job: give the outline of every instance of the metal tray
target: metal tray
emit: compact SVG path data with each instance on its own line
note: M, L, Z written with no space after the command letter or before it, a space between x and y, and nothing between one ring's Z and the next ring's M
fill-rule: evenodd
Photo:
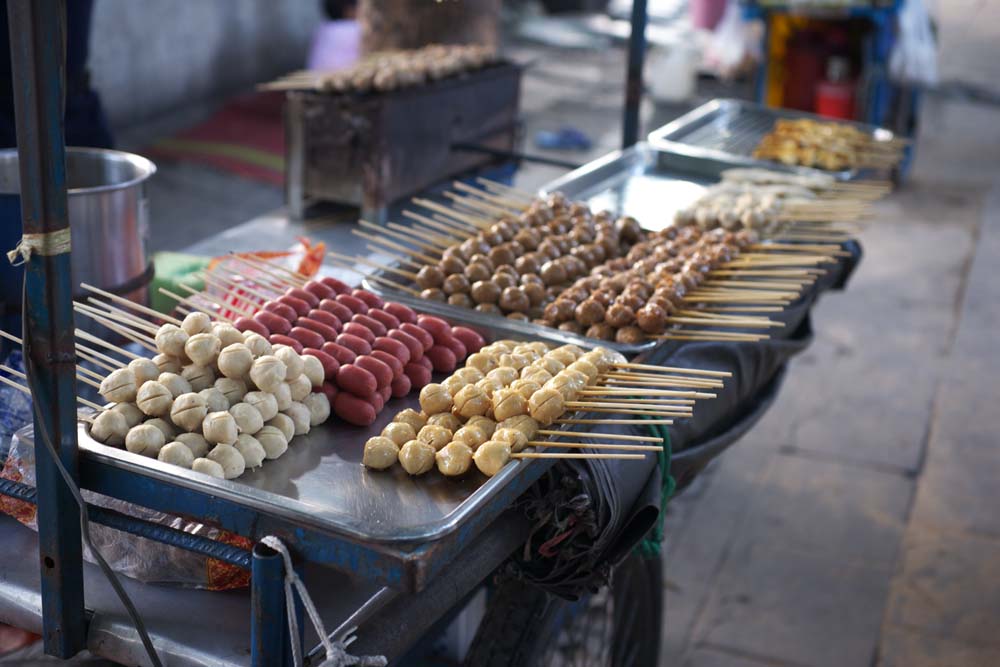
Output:
M630 215L640 220L645 229L656 231L672 224L675 212L700 197L708 184L718 179L718 171L714 175L698 175L676 169L664 156L642 143L623 151L616 151L567 174L541 188L541 195L559 190L572 199L585 201L596 210L607 209L618 215ZM408 293L366 278L362 281L365 288L429 313L443 317L451 322L506 336L538 338L559 344L602 345L628 355L638 354L656 346L658 341L649 341L639 344L624 344L597 340L528 322L521 322L443 303L419 299ZM372 273L377 278L408 287L413 285L389 272L381 270ZM386 264L390 257L379 258Z
M297 436L285 454L233 480L221 480L93 441L81 423L78 429L79 447L84 456L106 465L204 493L310 528L369 544L393 544L439 540L458 529L478 511L492 502L529 465L550 462L521 460L489 478L474 470L458 479L446 478L435 470L416 479L397 466L388 471L370 471L361 464L364 441L380 432L398 411L410 407L420 410L417 395L392 400L371 427L354 427L335 418L304 436ZM33 445L33 426L26 426L14 436Z
M807 118L822 121L830 120L810 113L786 109L772 108L746 101L730 99L715 99L697 108L649 134L648 142L654 149L686 158L696 170L700 166L716 172L732 167L754 167L833 176L841 180L849 180L858 176L860 172L856 169L835 172L809 167L785 165L778 162L751 157L752 151L772 128L777 118ZM843 121L869 134L877 141L890 141L895 135L891 131L862 123Z

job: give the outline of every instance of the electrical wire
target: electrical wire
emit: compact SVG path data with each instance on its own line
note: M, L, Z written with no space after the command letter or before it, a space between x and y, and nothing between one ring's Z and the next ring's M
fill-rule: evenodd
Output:
M152 665L156 667L162 667L162 663L155 649L142 619L118 578L105 559L94 546L90 537L89 522L89 515L86 504L77 485L63 464L52 442L42 415L39 401L33 399L36 394L34 387L35 370L31 349L30 331L25 311L27 306L26 273L22 287L22 349L28 386L33 398L32 407L35 423L40 431L36 436L35 441L41 440L79 508L81 533L83 541L90 551L108 582L125 608L140 639Z

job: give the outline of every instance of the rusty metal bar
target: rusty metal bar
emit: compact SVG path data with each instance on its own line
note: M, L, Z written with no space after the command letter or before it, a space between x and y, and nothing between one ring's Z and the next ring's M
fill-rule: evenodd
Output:
M35 405L35 434L47 435L65 468L75 477L77 470L73 323L69 250L53 250L53 235L68 229L64 130L63 125L65 80L66 0L8 0L8 8L19 168L23 234L37 246L26 262L24 310L24 353ZM85 647L86 624L84 610L80 513L46 446L35 447L38 497L38 515L44 643L47 654L70 658Z
M634 0L631 13L631 27L628 45L624 111L623 118L623 148L628 148L636 143L639 137L641 104L643 88L643 69L646 47L646 27L648 18L647 0Z

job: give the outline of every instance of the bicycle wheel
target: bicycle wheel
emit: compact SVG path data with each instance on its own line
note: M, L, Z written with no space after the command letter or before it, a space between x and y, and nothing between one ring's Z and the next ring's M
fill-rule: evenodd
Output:
M657 665L662 613L662 575L660 558L643 559L631 554L615 571L609 586L576 602L569 602L552 596L529 584L518 581L507 581L495 592L467 656L466 665L478 667L650 667Z

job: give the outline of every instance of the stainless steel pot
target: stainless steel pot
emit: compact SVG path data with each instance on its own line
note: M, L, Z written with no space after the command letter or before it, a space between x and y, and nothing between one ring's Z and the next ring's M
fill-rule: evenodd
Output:
M68 199L68 216L72 233L72 269L75 298L86 294L78 287L82 281L142 303L148 303L148 286L153 274L149 250L149 208L144 184L155 172L155 165L146 158L125 152L91 148L67 148L66 156ZM18 161L16 149L0 150L0 221L5 251L13 247L21 233ZM8 303L8 312L19 310L22 269L9 267L5 261L0 263L0 282L4 286L0 299Z

